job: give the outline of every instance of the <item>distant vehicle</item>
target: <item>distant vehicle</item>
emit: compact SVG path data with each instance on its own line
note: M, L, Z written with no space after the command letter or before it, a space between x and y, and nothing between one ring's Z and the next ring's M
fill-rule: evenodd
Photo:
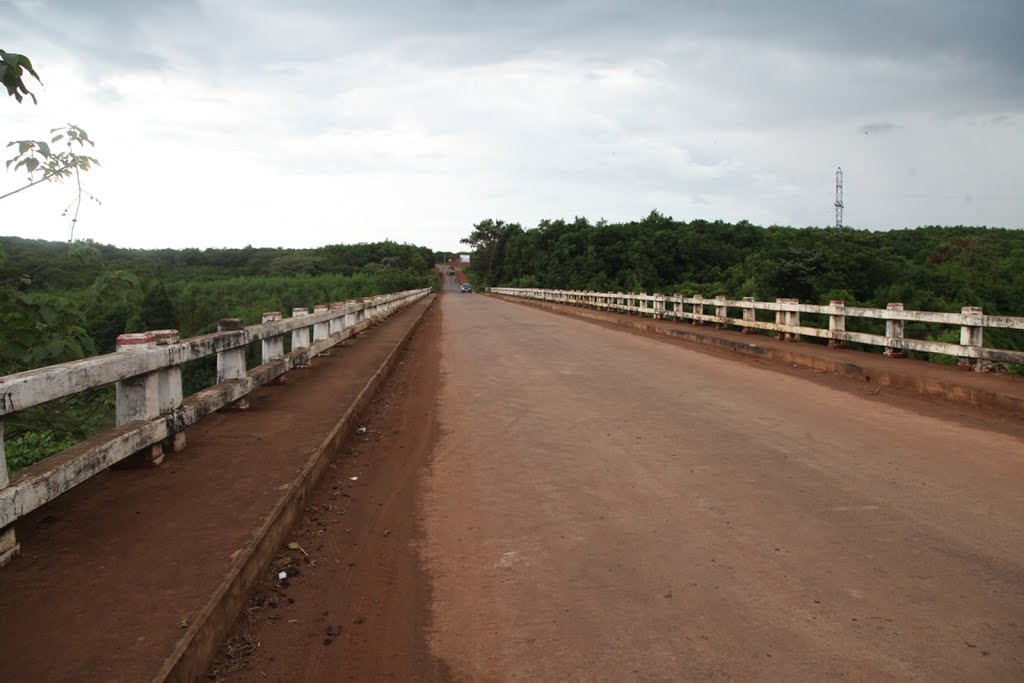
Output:
M461 286L461 293L472 293L472 287L470 283L463 283Z

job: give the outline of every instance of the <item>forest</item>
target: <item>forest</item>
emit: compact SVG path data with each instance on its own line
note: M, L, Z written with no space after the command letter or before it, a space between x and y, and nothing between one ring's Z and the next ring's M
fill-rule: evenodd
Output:
M753 296L763 301L788 296L809 303L827 303L831 299L844 299L848 305L883 307L890 302L902 302L910 310L957 311L964 305L983 306L986 313L1024 316L1024 230L970 227L924 227L907 230L878 231L756 226L747 222L678 221L654 211L641 220L622 223L591 222L586 219L541 221L535 229L523 229L519 224L487 219L475 225L472 234L464 240L473 250L473 272L478 284L619 291L725 295L731 298Z
M277 310L289 315L292 308L435 285L432 267L436 256L429 248L387 242L326 246L314 249L241 248L237 249L134 250L82 241L71 244L0 236L0 376L16 372L113 351L116 336L127 331L178 329L184 338L215 331L219 318L238 317L248 324L260 323L263 311ZM94 434L112 424L113 394L110 387L16 414L4 420L6 452L9 469L16 470ZM182 368L186 395L213 383L215 360L210 357Z

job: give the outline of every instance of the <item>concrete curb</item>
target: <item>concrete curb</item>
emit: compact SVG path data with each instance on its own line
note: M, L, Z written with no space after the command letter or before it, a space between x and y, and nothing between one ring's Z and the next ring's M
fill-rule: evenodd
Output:
M306 502L307 498L319 482L331 461L355 427L355 423L395 365L398 355L418 328L424 316L436 302L436 295L430 294L431 299L396 346L388 355L320 446L316 449L286 493L254 534L230 568L227 575L199 611L197 617L152 679L153 683L168 681L196 681L204 678L210 663L223 639L233 627L238 614L266 566L279 551Z
M825 359L813 354L801 352L799 348L782 350L739 341L706 333L676 328L652 319L621 315L609 316L605 313L588 309L490 294L486 294L497 299L585 319L637 330L756 357L781 364L794 365L847 378L876 382L881 385L912 390L921 396L968 404L983 409L1010 413L1018 417L1024 417L1024 396L987 390L937 378L922 377L899 372L898 368L881 370L868 368L857 362L858 351L842 350L843 359Z

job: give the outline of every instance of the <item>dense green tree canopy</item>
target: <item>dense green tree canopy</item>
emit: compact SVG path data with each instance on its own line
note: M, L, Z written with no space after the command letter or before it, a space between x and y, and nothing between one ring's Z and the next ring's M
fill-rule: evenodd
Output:
M533 229L489 219L477 224L467 242L474 248L473 271L480 283L579 289L678 292L689 294L797 298L809 303L827 303L830 298L844 298L850 303L884 307L887 302L901 302L912 309L957 311L963 305L980 305L993 314L1024 316L1024 231L973 227L925 227L887 232L755 226L747 222L677 221L653 211L642 220L623 223L546 220Z

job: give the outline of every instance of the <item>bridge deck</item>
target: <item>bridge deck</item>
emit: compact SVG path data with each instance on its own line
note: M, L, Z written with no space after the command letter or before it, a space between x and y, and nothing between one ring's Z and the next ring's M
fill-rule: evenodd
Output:
M294 681L397 679L576 680L1021 680L1024 676L1024 444L1021 425L953 404L932 403L889 391L871 395L830 377L710 354L488 297L453 294L443 296L371 417L370 426L310 500L317 504L293 533L303 550L281 551L301 564L286 590L268 575L260 608L251 612L258 647L229 680ZM189 431L190 447L158 469L109 472L21 524L25 555L0 574L0 678L15 680L145 680L156 670L192 614L318 439L326 403L343 404L389 335L397 335L402 313L345 351L318 361L320 367L254 396L252 410L219 414Z
M1019 428L987 430L984 416L960 407L952 415L929 402L842 391L746 361L720 357L486 297L454 294L442 297L440 332L421 338L417 364L406 365L382 410L382 433L361 454L379 464L349 523L317 535L317 572L296 577L289 592L297 600L258 625L261 645L238 680L292 681L454 678L458 680L1020 680L1024 674L1024 540L1024 453ZM323 526L312 517L300 523L300 542ZM437 420L421 419L432 391ZM328 623L340 625L341 634L325 645ZM429 361L431 340L438 342L439 359ZM426 641L429 656L416 646L416 633Z
M283 385L265 387L252 394L248 411L221 411L187 430L188 448L154 469L121 469L100 474L19 523L17 531L24 555L0 572L0 679L11 681L149 680L182 635L184 626L222 580L236 553L247 543L310 456L426 306L428 298L412 305L326 356L314 359L312 369L292 371Z

